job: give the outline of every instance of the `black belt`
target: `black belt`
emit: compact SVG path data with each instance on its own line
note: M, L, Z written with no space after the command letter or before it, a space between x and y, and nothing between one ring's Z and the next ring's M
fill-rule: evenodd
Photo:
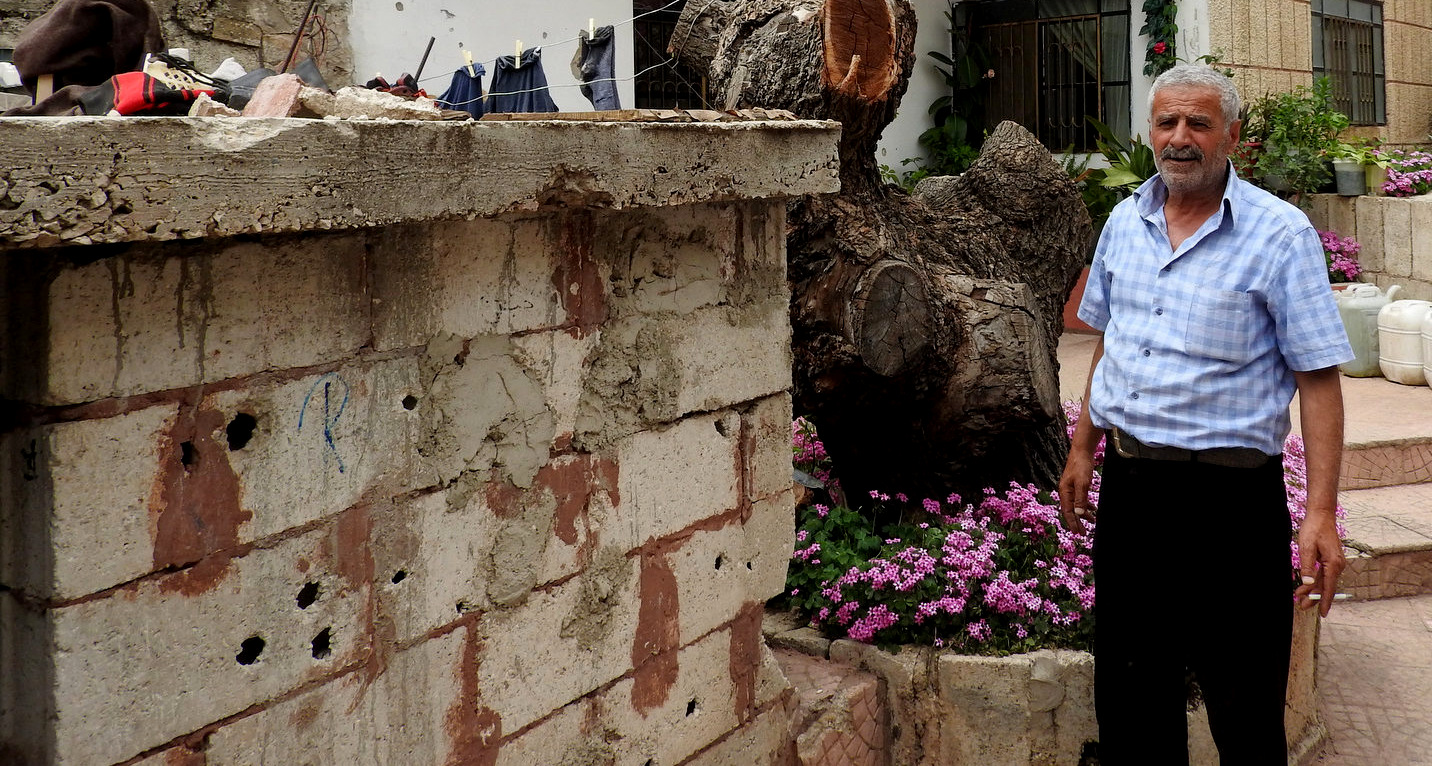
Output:
M1145 445L1117 427L1109 430L1110 441L1118 454L1124 458L1205 463L1225 467L1250 469L1263 467L1272 457L1254 448L1236 447L1213 448L1201 450L1193 450L1176 447L1158 447Z

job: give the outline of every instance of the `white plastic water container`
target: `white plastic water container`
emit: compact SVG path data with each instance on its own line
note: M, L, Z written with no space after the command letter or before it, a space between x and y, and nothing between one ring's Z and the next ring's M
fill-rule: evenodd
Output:
M1400 290L1398 285L1391 286L1385 294L1374 284L1354 284L1337 294L1337 306L1349 340L1355 354L1354 360L1338 365L1343 374L1352 377L1369 377L1381 375L1379 353L1379 337L1378 318L1381 309L1395 299Z
M1392 302L1383 307L1378 315L1379 339L1379 363L1384 376L1389 380L1406 385L1424 385L1428 380L1423 368L1422 329L1424 321L1432 310L1432 302L1415 300L1401 300Z
M1432 385L1432 312L1429 312L1423 321L1421 329L1421 340L1423 359L1423 365L1424 375L1429 385Z

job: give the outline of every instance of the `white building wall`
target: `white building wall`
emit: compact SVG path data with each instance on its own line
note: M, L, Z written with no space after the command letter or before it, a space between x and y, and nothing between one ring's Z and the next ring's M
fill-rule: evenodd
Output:
M947 56L951 54L949 22L945 14L950 8L950 0L910 0L916 12L918 23L914 46L916 62L895 120L885 129L877 150L877 163L891 166L899 172L913 170L911 166L901 167L900 162L906 158L926 156L924 150L918 143L918 136L933 125L928 110L933 101L949 92L943 78L935 69L937 62L927 54L931 51L938 51Z
M510 0L506 2L473 2L469 0L353 0L350 27L356 80L366 81L379 72L390 81L405 72L414 73L430 36L437 38L424 71L422 86L434 97L447 89L452 73L463 64L462 49L470 50L488 70L483 87L490 87L496 57L514 55L515 41L521 39L525 47L543 46L542 62L554 100L561 111L585 111L592 110L569 66L576 49L578 34L593 17L597 27L615 23L617 52L615 70L622 106L634 104L633 71L633 26L628 22L633 16L631 0Z

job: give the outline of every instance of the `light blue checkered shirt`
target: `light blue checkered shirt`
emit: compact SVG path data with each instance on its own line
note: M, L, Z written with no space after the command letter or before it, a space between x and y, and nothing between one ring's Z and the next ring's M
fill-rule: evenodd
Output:
M1290 428L1289 406L1296 389L1292 372L1322 369L1354 358L1329 286L1320 240L1305 215L1295 207L1238 178L1231 167L1222 205L1176 252L1172 250L1162 207L1168 191L1157 175L1114 209L1098 243L1078 318L1104 333L1104 354L1092 380L1090 410L1093 423L1102 429L1117 426L1147 445L1189 448L1250 447L1278 455Z

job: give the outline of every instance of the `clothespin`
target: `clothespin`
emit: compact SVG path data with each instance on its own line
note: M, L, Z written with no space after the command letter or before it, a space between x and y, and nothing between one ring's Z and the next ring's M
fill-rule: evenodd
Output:
M473 65L473 54L467 50L463 50L462 53L469 76L474 78L477 76Z
M522 63L523 46L522 42L519 38L515 44L514 69L521 67Z
M54 74L42 74L37 77L36 90L34 100L35 104L44 100L54 93Z
M588 35L589 39L593 38L595 34L595 18L589 18Z

